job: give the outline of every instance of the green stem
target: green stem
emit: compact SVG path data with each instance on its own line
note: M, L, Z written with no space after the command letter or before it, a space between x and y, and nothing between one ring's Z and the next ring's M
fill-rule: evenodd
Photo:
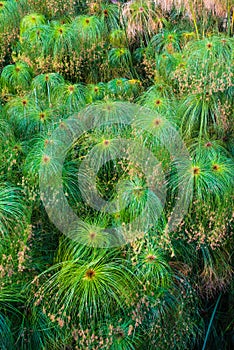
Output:
M37 95L36 88L34 88L35 102L35 103L38 108L38 100Z
M204 3L202 0L202 37L204 40L205 34L205 28L207 23L206 18L207 20L206 16L206 13L204 5Z
M202 350L205 350L206 348L207 343L209 336L212 326L215 316L217 310L222 294L221 292L217 300L213 311L211 317L208 328L207 330L205 339L203 345Z
M48 82L46 82L47 88L48 97L49 107L51 106L51 101L50 94L50 90Z
M234 10L232 10L230 15L232 18L230 32L230 36L234 35L233 34L234 24Z
M226 4L227 8L227 34L230 35L231 35L231 7L230 2L231 1L227 0L227 6Z
M198 41L199 39L199 34L198 27L197 23L196 16L193 4L193 1L191 0L189 0L189 5L192 16L192 18L194 25L195 30Z

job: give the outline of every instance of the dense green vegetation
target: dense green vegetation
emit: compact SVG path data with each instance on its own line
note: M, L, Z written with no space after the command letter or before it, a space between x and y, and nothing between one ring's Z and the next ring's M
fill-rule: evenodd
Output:
M234 1L230 0L93 1L49 0L0 0L0 196L0 349L34 349L189 350L228 350L234 347L233 232L233 93ZM62 191L63 195L54 199L50 197L50 189ZM76 223L65 209L67 203L77 217Z

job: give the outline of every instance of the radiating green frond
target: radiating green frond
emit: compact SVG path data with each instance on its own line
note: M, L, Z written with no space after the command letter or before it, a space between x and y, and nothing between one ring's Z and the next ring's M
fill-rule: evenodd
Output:
M76 84L62 83L64 84L59 84L54 90L54 97L55 101L58 101L63 107L69 111L69 113L76 112L80 110L85 104L85 89L83 85L81 84Z
M20 223L24 214L24 209L25 211L22 201L22 195L20 192L20 190L7 184L1 183L0 188L0 233L2 236L6 235L14 228L11 226L17 223Z
M124 47L120 48L112 48L109 52L108 56L111 67L128 67L131 61L131 55L130 51L126 48L122 48Z
M26 62L22 61L18 61L16 64L12 65L5 66L1 74L1 80L2 78L4 84L6 85L10 88L14 90L24 89L28 89L31 83L32 77L32 70L31 68Z
M33 79L32 83L32 87L36 93L35 98L39 99L44 96L47 96L48 100L49 106L51 105L51 98L55 88L59 86L60 84L64 83L64 79L63 78L60 74L56 73L45 73L37 76Z
M74 19L72 26L73 26L74 33L75 32L76 32L79 40L77 44L78 48L82 46L85 48L91 47L94 44L102 39L104 32L104 28L103 21L96 16L79 16Z
M43 288L50 299L55 297L59 306L63 306L64 312L68 313L83 320L89 320L90 322L107 317L115 313L116 308L123 308L126 303L130 301L130 295L137 282L136 278L126 265L122 265L122 269L118 268L121 261L115 251L109 252L105 250L92 260L81 260L79 259L67 261L58 266L58 272L54 273L48 282ZM51 306L53 311L53 304Z
M46 43L46 47L45 49L47 53L51 53L53 57L61 57L68 54L69 53L71 53L73 49L75 44L74 45L75 40L74 33L71 27L71 24L62 24L58 22L52 22L49 28L48 29L49 33L48 38L48 42Z
M172 53L176 51L181 51L180 38L180 34L175 31L172 31L162 30L152 38L150 43L157 52L161 52L165 51L169 53Z
M22 36L25 32L26 31L33 28L33 27L37 27L41 25L45 24L45 19L44 15L39 14L35 13L32 13L27 15L21 20L20 29L20 35Z
M102 100L105 96L106 92L106 87L105 83L99 83L97 84L89 84L87 85L86 96L86 100L89 102L94 102L98 100Z
M20 16L18 9L17 2L18 1L12 0L8 0L6 1L1 1L0 4L0 28L4 33L4 31L14 27L19 24Z

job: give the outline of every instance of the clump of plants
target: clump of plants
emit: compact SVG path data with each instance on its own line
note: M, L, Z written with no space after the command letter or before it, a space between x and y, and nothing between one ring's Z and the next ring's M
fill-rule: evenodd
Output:
M230 349L234 346L233 309L233 85L234 81L233 58L234 5L233 1L186 1L48 1L0 0L0 178L0 349L90 349L131 350L135 349L182 350Z

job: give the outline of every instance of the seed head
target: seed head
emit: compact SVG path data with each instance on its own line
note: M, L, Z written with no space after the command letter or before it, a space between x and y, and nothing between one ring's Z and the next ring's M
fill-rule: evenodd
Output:
M194 167L193 168L193 174L195 175L199 175L200 173L200 168L196 166Z
M96 274L96 272L92 269L88 269L85 274L85 278L91 280L93 279Z
M212 168L215 172L216 171L220 170L220 166L218 164L214 164Z

